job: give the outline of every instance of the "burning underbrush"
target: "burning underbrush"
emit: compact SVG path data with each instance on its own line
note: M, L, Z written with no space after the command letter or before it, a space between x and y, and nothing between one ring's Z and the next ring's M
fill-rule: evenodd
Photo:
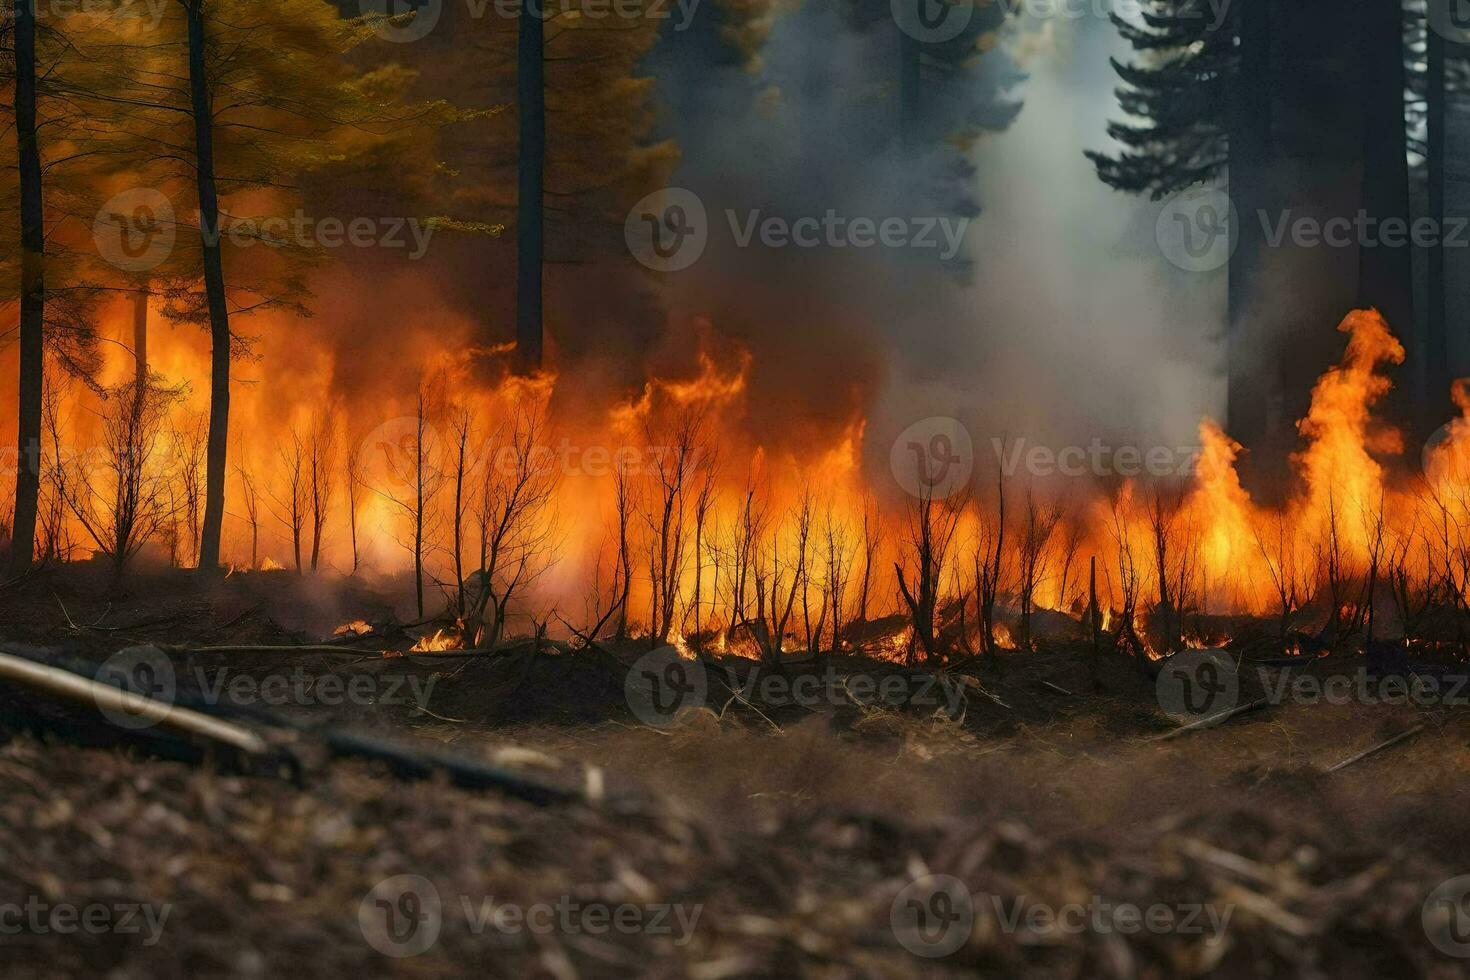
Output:
M1031 647L946 663L905 663L915 629L899 615L849 625L844 650L765 657L758 638L715 651L716 632L682 637L683 652L649 638L507 638L493 650L412 650L449 627L414 622L363 583L346 580L304 602L294 573L240 573L219 581L168 571L131 597L107 589L107 569L74 565L39 573L0 599L5 634L32 643L23 653L90 673L129 643L166 659L178 702L248 726L284 718L302 764L278 773L208 752L170 763L126 729L97 730L8 694L0 698L0 773L14 790L0 807L0 847L15 856L0 881L0 904L30 895L81 905L122 902L169 909L158 943L123 934L90 945L43 935L7 950L7 965L28 975L58 975L84 968L119 976L273 972L307 956L326 972L377 970L386 961L360 910L383 881L410 874L432 882L443 906L434 946L410 962L428 974L615 976L635 968L672 976L909 975L1106 976L1454 976L1454 964L1435 948L1454 936L1430 897L1470 865L1457 817L1470 802L1455 773L1469 763L1463 710L1453 706L1287 698L1300 678L1358 673L1364 661L1351 651L1281 659L1275 620L1235 616L1189 623L1236 637L1241 706L1273 702L1182 738L1157 696L1157 661L1121 656L1074 617L1032 610ZM545 904L683 909L687 932L590 932L578 918L543 932L475 926L484 899L525 909ZM385 739L414 748L416 760L452 758L567 793L537 807L496 783L477 791L450 785L456 774L358 760ZM903 911L941 895L959 901L969 927L941 959L914 953L937 939L904 926ZM673 663L683 691L699 691L651 723L633 690L642 676ZM341 735L356 756L327 760L306 750L312 739ZM1020 611L1005 606L994 622L1021 633ZM1134 908L1169 927L1126 928Z
M1184 649L1248 640L1287 653L1313 653L1395 638L1438 657L1470 652L1470 385L1452 392L1463 412L1425 448L1423 473L1412 472L1400 434L1373 414L1404 351L1376 311L1356 311L1343 320L1344 356L1318 382L1294 460L1295 482L1278 505L1257 502L1245 491L1236 467L1244 450L1207 419L1200 427L1200 453L1189 476L1100 480L1076 485L1005 472L1003 445L995 459L957 456L949 429L895 449L890 474L909 493L898 496L870 477L876 452L861 414L818 439L819 451L758 442L742 425L751 355L711 340L690 376L657 378L607 407L560 408L558 376L504 377L489 386L463 356L433 355L414 399L383 398L369 417L398 412L368 433L356 431L343 413L303 408L283 425L274 455L241 454L225 551L241 574L290 569L307 592L336 577L396 583L400 621L426 625L415 651L492 650L512 636L540 636L581 645L646 637L693 655L735 653L765 661L824 651L863 653L929 666L1077 641L1147 661ZM44 552L54 561L96 551L112 570L111 589L126 591L126 573L189 565L198 551L199 455L185 402L128 414L125 398L82 412L86 391L51 406ZM95 508L125 459L133 468L130 512L109 514ZM183 371L190 359L162 344L161 362Z

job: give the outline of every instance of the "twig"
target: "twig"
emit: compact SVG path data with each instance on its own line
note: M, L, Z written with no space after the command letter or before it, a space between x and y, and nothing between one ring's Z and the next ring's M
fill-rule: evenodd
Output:
M1330 774L1345 768L1414 736L1428 728L1428 722L1422 722L1386 740L1345 759L1328 768L1325 772Z
M205 635L210 633L219 632L234 626L241 622L253 614L264 608L260 605L256 605L248 608L246 610L225 623L212 627L205 631Z
M434 712L422 705L417 705L416 708L421 713L426 714L434 718L445 722L458 724L467 723L469 719L457 718L453 718L440 715Z
M1045 680L1041 680L1040 684L1044 687L1056 693L1066 696L1074 696L1074 693L1061 686Z
M971 675L959 675L963 687L968 687L1000 706L1009 710L1015 710L998 696L986 689L980 682L978 678Z
M56 600L71 630L76 633L80 633L82 631L71 618L67 609L57 593L53 590L53 596Z
M1269 703L1269 699L1264 697L1252 702L1194 721L1147 741L1166 741L1201 729L1210 727L1265 706Z
M192 653L215 652L293 652L334 653L350 654L361 658L365 651L361 648L333 645L314 644L310 645L248 645L232 644L199 646L187 645L171 645L164 648L169 650Z
M743 695L737 688L711 671L706 671L724 686L732 695L731 699L739 702L753 711L770 725L778 733L784 730L747 699ZM724 711L722 707L719 717L723 716ZM727 700L725 708L730 704Z

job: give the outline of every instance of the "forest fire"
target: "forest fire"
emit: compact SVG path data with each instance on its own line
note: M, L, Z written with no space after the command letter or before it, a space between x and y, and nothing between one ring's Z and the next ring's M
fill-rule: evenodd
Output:
M688 650L747 645L758 655L843 645L847 626L899 613L923 627L879 647L902 659L1033 647L1032 611L1055 610L1085 623L1095 587L1099 629L1153 657L1196 643L1191 617L1245 614L1336 632L1375 618L1382 633L1467 590L1456 529L1468 516L1462 479L1470 422L1458 418L1426 453L1427 478L1410 473L1399 434L1372 415L1404 351L1376 311L1356 311L1340 324L1346 351L1316 386L1295 457L1296 487L1279 506L1258 505L1236 473L1239 446L1210 419L1200 423L1200 454L1188 477L1094 480L1080 497L1075 487L1003 472L1000 460L975 459L975 488L934 500L900 494L872 472L863 419L854 418L827 444L796 450L759 445L741 428L752 354L737 347L723 358L701 347L690 375L650 379L637 393L595 412L559 410L557 374L502 375L487 385L447 351L423 359L420 392L411 403L350 394L332 410L303 405L272 421L270 385L243 392L241 410L255 420L231 477L223 553L244 568L410 576L422 617L444 609L460 623L417 642L416 651L479 643L539 625L650 636ZM145 492L133 516L127 557L187 565L197 557L202 456L201 350L173 331L149 342L153 389L176 392L136 435L147 448L133 477ZM107 439L131 365L127 353L108 353L102 392L60 382L47 410L42 552L63 559L113 550L112 522L78 506L82 494L110 500L117 486L117 447ZM330 386L331 357L319 353L316 381Z
M16 976L321 976L776 977L1457 977L1470 957L1470 873L1462 828L1470 739L1470 192L1470 35L1436 3L1128 2L559 0L17 0L0 5L0 310L0 694L0 961Z

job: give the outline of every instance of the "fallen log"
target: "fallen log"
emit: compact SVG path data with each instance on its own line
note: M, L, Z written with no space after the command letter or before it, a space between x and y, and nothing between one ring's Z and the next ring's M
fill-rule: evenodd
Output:
M144 726L157 726L165 730L226 745L241 751L257 755L266 753L268 746L262 738L251 730L169 702L154 699L62 669L0 651L0 679L76 704L92 705L103 711L117 711L136 718Z
M424 780L441 773L457 786L476 790L489 789L540 806L586 800L585 792L528 777L502 767L438 752L431 752L364 734L337 730L316 731L253 708L248 723L236 718L224 719L200 705L190 706L128 690L63 667L41 662L66 654L37 648L35 658L0 651L0 692L12 695L0 703L0 722L9 721L27 729L60 738L89 734L89 744L134 747L164 758L196 763L212 756L199 752L200 745L221 747L255 759L247 771L299 779L308 771L313 747L320 746L332 758L355 758L384 763L395 777L407 781ZM120 723L114 715L121 714L138 725ZM58 714L59 703L74 710Z

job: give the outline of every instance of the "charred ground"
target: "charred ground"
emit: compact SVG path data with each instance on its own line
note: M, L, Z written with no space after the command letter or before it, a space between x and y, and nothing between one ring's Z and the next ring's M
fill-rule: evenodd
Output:
M1179 739L1160 739L1179 725L1161 710L1147 666L1058 638L1037 651L951 666L943 690L964 692L956 702L865 704L841 694L794 703L766 696L801 677L893 679L890 691L918 692L934 673L856 654L783 665L774 689L758 683L771 669L737 656L712 659L707 703L651 728L630 710L623 683L646 641L580 651L556 642L514 644L498 654L397 654L433 625L405 626L373 587L346 582L305 596L289 573L246 573L204 586L184 572L139 580L125 593L107 590L79 566L32 576L0 600L7 649L42 650L84 672L126 645L158 644L176 667L182 702L225 679L213 708L241 717L284 716L306 733L348 729L508 768L587 798L544 807L434 779L406 783L374 763L317 759L295 774L242 770L222 758L171 762L123 735L89 748L60 717L40 720L13 696L3 700L0 900L168 902L171 916L155 946L134 935L4 937L7 966L22 975L274 974L307 963L324 975L395 969L404 974L739 976L969 975L1104 976L1458 976L1462 963L1439 952L1425 934L1424 901L1437 885L1470 869L1462 822L1470 796L1458 777L1470 760L1464 711L1456 706L1285 701ZM664 934L474 931L459 896L525 905L550 901L673 903L702 911L686 942ZM1004 910L1091 901L1193 903L1232 911L1222 935L1002 929ZM358 907L376 883L400 873L424 876L445 896L444 927L432 951L392 961L364 941ZM976 927L966 945L943 959L918 958L898 941L889 916L905 885L929 873L959 877L976 897ZM1365 659L1351 652L1284 665L1256 650L1241 677L1241 704L1269 695L1281 678L1358 672ZM373 701L319 697L327 678L373 678ZM260 680L283 675L307 681L262 704ZM1334 773L1329 768L1399 733L1415 735ZM315 645L362 649L305 651L202 648ZM334 635L334 624L362 620L373 632Z

